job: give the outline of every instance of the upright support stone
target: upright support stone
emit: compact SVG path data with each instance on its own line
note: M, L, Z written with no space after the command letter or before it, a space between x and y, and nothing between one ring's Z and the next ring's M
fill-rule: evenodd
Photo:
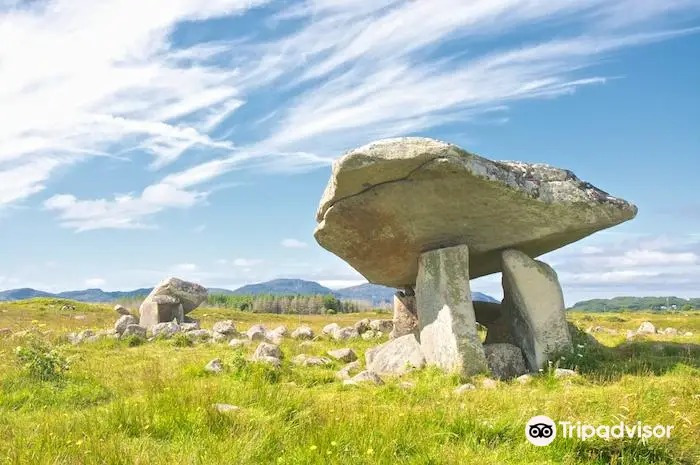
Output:
M506 309L499 303L474 301L473 306L475 311L476 321L487 328L487 335L484 344L493 344L504 343L513 344L514 342L511 332L508 316L506 314Z
M403 291L397 291L393 298L393 329L389 337L393 339L409 334L413 334L418 338L418 318L416 308L416 299L412 287Z
M469 282L469 251L467 245L461 245L425 252L420 256L416 286L416 297L420 334L420 344L428 364L436 365L448 371L469 375L489 371L481 342L477 333L476 323Z
M511 324L511 331L517 345L521 348L530 369L535 370L544 367L551 356L558 352L571 350L572 344L565 316L565 309L562 291L555 271L547 264L534 260L524 253L511 249L502 252L502 265L504 297L503 305L508 313Z
M165 295L157 295L143 302L140 308L140 319L139 324L144 327L151 328L157 324L176 320L180 324L184 322L184 313L183 306L177 298Z

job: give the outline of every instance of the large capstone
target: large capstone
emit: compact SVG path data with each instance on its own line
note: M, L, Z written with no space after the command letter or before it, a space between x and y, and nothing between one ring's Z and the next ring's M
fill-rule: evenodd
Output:
M342 258L373 283L399 288L416 284L420 254L426 251L464 244L470 249L470 276L474 278L500 271L502 249L514 248L533 258L636 216L637 208L626 201L613 197L576 177L572 172L542 164L492 161L465 151L454 145L430 139L410 137L378 141L351 151L334 163L331 178L321 201L317 216L318 225L314 234L320 245Z
M572 342L565 315L564 299L557 275L549 265L532 259L522 252L514 250L507 250L502 253L504 299L503 303L511 325L511 333L516 345L522 349L529 369L535 371L543 367L555 354L572 350Z
M415 290L420 334L420 346L427 363L438 366L448 371L468 375L489 371L476 327L476 323L469 282L469 251L467 246L463 245L430 251L420 255L418 276Z
M207 300L208 294L207 289L198 284L182 280L174 277L170 277L157 285L148 296L144 302L146 302L156 296L166 295L177 299L182 306L185 314L189 313Z

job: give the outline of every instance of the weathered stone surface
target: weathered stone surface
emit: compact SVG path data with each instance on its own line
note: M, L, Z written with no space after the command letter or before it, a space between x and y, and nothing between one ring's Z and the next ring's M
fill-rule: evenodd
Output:
M569 369L565 369L557 368L554 373L554 377L557 378L564 378L575 377L579 376L578 373L573 370Z
M453 145L430 139L410 137L377 141L349 152L334 163L331 177L319 206L315 236L320 245L342 258L373 283L396 287L411 285L416 282L419 255L427 250L465 244L472 250L470 273L473 278L500 271L500 251L506 248L515 248L535 257L632 218L636 215L636 207L612 196L579 179L571 172L546 165L492 161L467 152Z
M118 334L122 334L126 330L127 326L137 324L139 323L138 319L131 315L124 315L119 317L115 324L114 328Z
M170 277L159 283L144 301L144 303L150 302L154 297L163 295L175 298L181 305L185 314L191 312L201 304L207 300L208 294L207 289L198 284L182 280L174 277ZM171 319L166 321L173 321Z
M531 382L532 382L533 378L532 375L528 374L524 374L516 378L516 381L520 384L527 384Z
M504 305L510 317L511 332L517 346L521 348L530 371L536 371L544 366L551 356L559 352L572 349L572 342L565 316L565 309L562 291L556 274L553 269L546 264L532 259L522 252L514 250L507 250L502 252L503 272Z
M361 335L362 339L367 340L375 339L377 338L381 338L383 334L381 332L369 329Z
M343 380L347 380L351 378L353 374L357 373L360 369L360 361L354 361L346 365L335 374L336 378Z
M322 333L329 336L332 336L334 332L338 329L340 329L340 326L336 323L330 323L322 328Z
M369 317L364 319L360 320L355 323L354 328L357 330L359 334L363 334L365 332L370 329L370 321Z
M283 337L288 336L289 332L288 328L284 325L280 325L271 331L271 333L273 333L279 336L279 337Z
M271 356L262 355L255 357L252 359L254 362L258 362L268 364L274 367L275 368L280 368L281 366L281 361L279 358Z
M216 374L220 373L224 370L223 365L220 359L217 358L212 360L205 365L204 370L209 373Z
M476 389L476 386L470 383L466 383L461 385L454 389L454 394L460 395L466 393L464 392L472 391Z
M488 365L494 377L501 380L515 378L528 372L522 352L520 348L511 344L502 343L490 344L484 345L484 351Z
M493 379L488 378L481 381L482 388L487 389L494 389L498 386L498 382L497 381Z
M222 413L228 413L235 412L240 410L240 407L230 404L229 404L218 403L213 405L213 407L217 412Z
M393 320L389 319L380 319L376 320L371 320L369 325L372 330L380 332L386 334L390 334L393 329Z
M150 328L159 323L168 322L175 320L178 322L184 322L184 314L182 304L175 297L167 295L157 295L149 298L140 305L140 325Z
M398 338L408 334L412 334L418 336L419 332L418 325L418 319L416 307L415 295L409 295L403 291L398 291L393 298L393 328L390 334L390 338Z
M332 358L348 363L357 360L357 355L352 349L348 348L340 348L342 349L331 350L326 353Z
M212 332L208 330L204 329L197 329L188 331L184 334L193 341L204 341L208 340L212 338Z
M394 339L382 345L377 349L371 352L366 364L368 370L381 374L403 374L411 370L418 368L423 368L427 362L421 351L421 346L413 334L409 334L404 336Z
M0 328L0 337L8 337L12 335L12 330L9 328Z
M250 343L250 341L243 339L233 339L229 342L229 346L233 348L242 348L246 346Z
M257 324L259 325L254 325L245 332L249 339L253 341L258 340L264 340L266 335L266 330L265 326Z
M353 327L347 327L343 328L339 328L334 331L332 337L337 340L343 340L354 339L360 337L359 332Z
M510 344L515 343L511 334L511 330L506 311L500 303L485 302L479 301L473 301L473 305L475 312L476 321L487 328L487 334L485 344L509 343Z
M366 370L359 373L350 379L344 381L343 384L348 385L355 385L365 383L369 383L377 385L383 385L384 383L380 376L378 374L368 370Z
M253 360L257 360L263 357L272 357L280 359L284 356L283 355L281 349L277 345L265 342L261 342L256 349L253 355Z
M420 346L427 363L436 365L448 371L459 373L467 376L488 370L481 342L478 335L469 282L469 256L468 247L463 245L430 251L421 255L416 286L416 300L418 311L420 334Z
M327 357L319 356L314 356L306 354L300 354L292 358L292 363L297 365L308 366L324 366L329 365L333 363L331 359Z
M306 326L300 326L293 331L291 335L292 339L313 339L314 335L313 331L310 327Z
M131 337L131 336L140 338L145 339L147 335L147 330L145 327L135 324L129 324L125 329L121 335L122 338Z
M131 312L123 306L119 304L118 304L116 305L115 305L114 309L118 314L123 315L131 315Z
M654 334L656 333L656 329L654 325L651 322L645 321L640 326L637 330L637 334Z
M200 325L198 321L197 320L193 320L191 321L185 321L187 322L181 324L180 327L182 332L186 332L200 329Z
M231 320L224 320L215 323L213 327L213 332L227 335L235 335L236 331L235 323Z
M155 337L161 337L167 339L171 338L175 334L179 332L181 328L176 321L171 321L173 322L161 323L156 325L151 328L152 335Z

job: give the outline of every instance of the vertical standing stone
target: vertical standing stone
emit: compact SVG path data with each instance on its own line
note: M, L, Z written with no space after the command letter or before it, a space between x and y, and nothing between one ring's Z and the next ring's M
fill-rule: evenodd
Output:
M475 312L477 322L487 328L487 335L484 344L491 344L504 343L513 344L514 341L511 334L509 319L505 312L507 310L499 303L474 301L473 305Z
M416 287L416 300L419 324L421 348L428 364L436 365L448 371L469 375L488 371L487 365L482 345L477 333L476 323L469 282L469 252L466 244L427 252L420 255Z
M158 295L143 302L140 308L140 319L139 324L144 327L150 328L160 323L176 320L179 324L184 322L184 313L183 306L177 298L165 295Z
M389 338L395 339L408 334L414 334L417 338L418 334L418 320L416 308L416 300L412 289L408 289L404 291L397 291L393 298L393 328Z
M502 263L504 298L503 304L511 322L511 331L517 345L521 348L530 369L535 370L543 367L551 356L558 352L572 349L572 344L566 320L563 294L555 271L547 264L534 260L522 252L510 249L502 252Z

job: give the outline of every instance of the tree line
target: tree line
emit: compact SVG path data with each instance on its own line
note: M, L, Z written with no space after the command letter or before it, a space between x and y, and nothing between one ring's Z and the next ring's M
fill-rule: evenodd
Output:
M208 298L208 304L212 306L230 308L242 311L257 313L296 314L352 313L366 310L370 307L368 303L359 301L340 300L331 294L325 295L276 295L270 294L250 295L211 294Z

